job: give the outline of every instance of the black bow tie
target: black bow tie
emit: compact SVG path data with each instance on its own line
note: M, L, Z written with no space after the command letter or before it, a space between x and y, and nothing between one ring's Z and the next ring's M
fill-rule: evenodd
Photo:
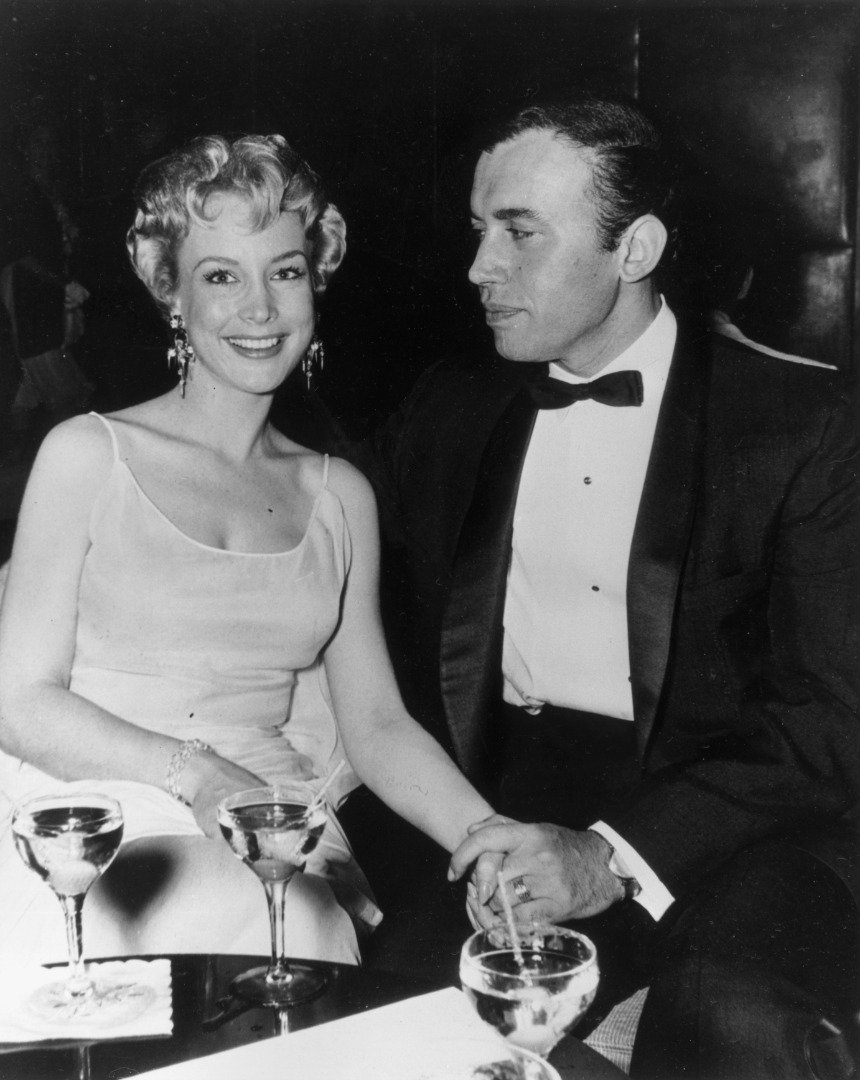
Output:
M586 383L570 383L551 377L545 370L539 377L528 381L528 391L539 409L555 409L567 407L574 402L589 399L611 406L641 406L643 399L643 385L641 373L635 369L613 372Z

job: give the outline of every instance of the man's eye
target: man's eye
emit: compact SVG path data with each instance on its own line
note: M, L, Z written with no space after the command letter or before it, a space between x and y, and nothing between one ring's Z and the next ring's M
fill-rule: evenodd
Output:
M214 269L204 275L204 280L209 283L217 285L226 284L235 281L235 277L227 271L222 269Z
M513 227L509 227L507 231L516 240L526 239L527 238L534 235L534 232L525 230L517 229Z

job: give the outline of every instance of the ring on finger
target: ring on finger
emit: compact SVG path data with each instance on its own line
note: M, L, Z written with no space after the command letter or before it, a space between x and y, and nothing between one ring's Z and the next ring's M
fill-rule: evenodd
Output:
M519 903L529 903L532 899L532 895L522 876L511 879L511 885Z

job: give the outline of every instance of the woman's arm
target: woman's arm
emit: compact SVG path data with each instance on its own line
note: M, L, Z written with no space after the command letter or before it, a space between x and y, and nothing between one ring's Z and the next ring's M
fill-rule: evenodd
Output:
M398 690L383 635L378 599L379 541L375 503L369 484L355 469L341 461L331 461L330 485L342 500L352 543L352 562L346 587L341 623L325 654L325 664L339 727L348 759L363 782L399 814L416 825L451 852L467 835L468 826L491 815L493 810L469 783L436 741L406 712Z
M0 617L0 748L61 779L130 779L166 788L167 769L181 742L125 721L68 690L75 645L78 587L89 542L89 520L95 498L106 480L113 458L108 434L98 420L81 416L52 429L39 451L23 500ZM222 795L263 783L258 777L211 752L193 756L180 775L181 794L192 804L197 822L209 836L219 835L214 810Z

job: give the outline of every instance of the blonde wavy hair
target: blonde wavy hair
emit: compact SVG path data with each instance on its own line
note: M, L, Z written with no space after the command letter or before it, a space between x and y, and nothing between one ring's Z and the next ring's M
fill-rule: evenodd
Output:
M207 201L214 194L236 194L249 203L249 226L252 232L267 228L283 212L298 212L310 247L311 279L315 293L322 293L346 252L346 227L343 217L326 196L318 176L281 135L248 135L231 141L221 136L200 136L185 146L145 167L135 188L136 216L125 238L133 268L161 308L166 311L178 283L177 252L193 221L204 225L213 218L207 215Z

